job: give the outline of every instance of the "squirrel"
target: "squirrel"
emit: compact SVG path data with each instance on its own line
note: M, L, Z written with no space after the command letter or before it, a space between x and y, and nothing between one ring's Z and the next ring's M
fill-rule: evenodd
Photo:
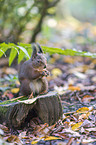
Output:
M33 52L31 58L27 61L24 62L20 67L19 71L18 76L20 83L20 91L22 95L27 95L27 96L31 94L35 95L47 93L48 91L48 82L46 78L49 74L49 71L45 68L47 67L47 63L46 59L43 54L43 51L40 45L38 43L37 46L39 50L37 53L37 49L35 43L33 46Z

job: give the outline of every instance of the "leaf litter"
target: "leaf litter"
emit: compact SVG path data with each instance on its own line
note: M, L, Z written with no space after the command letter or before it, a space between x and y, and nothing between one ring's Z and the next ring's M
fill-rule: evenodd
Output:
M49 83L49 89L52 90L56 89L60 95L62 100L63 110L63 116L61 120L60 120L55 124L51 126L45 123L46 124L41 124L39 118L33 118L27 125L27 127L25 127L21 130L18 130L18 135L11 135L10 131L11 130L5 126L7 125L1 124L0 125L0 138L4 141L15 144L51 144L60 144L71 145L75 144L77 145L81 143L83 144L94 143L96 142L96 88L94 84L95 84L94 76L96 72L90 73L90 66L90 65L85 68L84 66L83 69L79 69L77 65L73 64L70 64L70 62L67 56L67 67L64 68L60 61L60 58L56 60L54 65L50 63L49 68L50 72L52 72L48 79ZM1 78L5 78L1 83L0 87L2 88L6 88L5 90L1 88L1 93L0 97L2 101L6 99L10 99L15 97L19 95L19 85L18 81L15 77L16 74L12 74L10 77L10 74L2 73L3 77ZM85 78L81 75L80 77L80 73L82 73L86 76ZM73 69L71 67L75 68L75 72L69 70ZM79 75L74 73L76 72L80 72ZM94 70L95 64L93 68L91 68L93 71ZM87 82L89 84L86 84L86 80ZM66 56L65 59L66 61Z
M18 130L18 135L11 135L10 130L10 128L7 128L5 124L0 124L0 143L3 142L7 145L9 141L9 144L37 144L42 145L40 144L65 145L78 145L82 144L86 145L90 144L95 145L96 143L96 59L79 57L62 56L57 54L55 54L51 56L48 56L49 63L48 64L48 68L51 73L51 74L48 78L49 86L49 90L53 91L54 90L58 92L60 96L62 101L63 111L63 115L62 119L57 122L57 123L51 126L45 123L46 124L41 124L39 118L35 118L29 122L28 121L27 126L20 130ZM19 92L19 85L17 78L17 74L16 69L11 68L7 67L6 68L4 67L5 68L0 68L0 101L2 101L20 96L18 90ZM93 30L92 35L94 42L94 43L91 48L90 42L88 42L87 37L83 40L86 40L85 44L80 43L80 34L86 29L84 27L82 31L82 32L80 32L70 39L67 36L67 42L71 41L71 43L71 45L75 45L72 42L73 41L77 41L74 39L78 39L77 43L75 42L77 47L81 48L81 50L87 49L96 52L95 43L94 37L96 34L93 35L94 31ZM90 38L89 33L87 33L89 39ZM61 41L57 43L60 45ZM82 34L81 36L83 38L84 38ZM64 40L64 37L62 36L63 40ZM8 65L8 63L5 64ZM84 26L87 28L85 25Z

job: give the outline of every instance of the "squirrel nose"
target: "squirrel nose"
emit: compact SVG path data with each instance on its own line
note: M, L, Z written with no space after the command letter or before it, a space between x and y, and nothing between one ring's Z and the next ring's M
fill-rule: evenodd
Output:
M43 67L46 68L46 65Z

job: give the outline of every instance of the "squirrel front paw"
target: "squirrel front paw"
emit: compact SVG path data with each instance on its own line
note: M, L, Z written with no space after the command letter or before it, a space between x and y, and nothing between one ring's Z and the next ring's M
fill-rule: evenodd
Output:
M42 75L47 77L50 73L49 72L48 70L44 70L42 73Z

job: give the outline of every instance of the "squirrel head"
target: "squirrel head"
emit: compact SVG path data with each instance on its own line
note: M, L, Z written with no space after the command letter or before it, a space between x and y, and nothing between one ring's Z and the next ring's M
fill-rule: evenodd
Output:
M43 51L40 45L38 43L37 46L39 50L37 51L36 45L35 44L31 47L33 48L33 52L31 58L32 64L34 68L38 70L42 70L46 68L47 63L46 59L43 54Z

